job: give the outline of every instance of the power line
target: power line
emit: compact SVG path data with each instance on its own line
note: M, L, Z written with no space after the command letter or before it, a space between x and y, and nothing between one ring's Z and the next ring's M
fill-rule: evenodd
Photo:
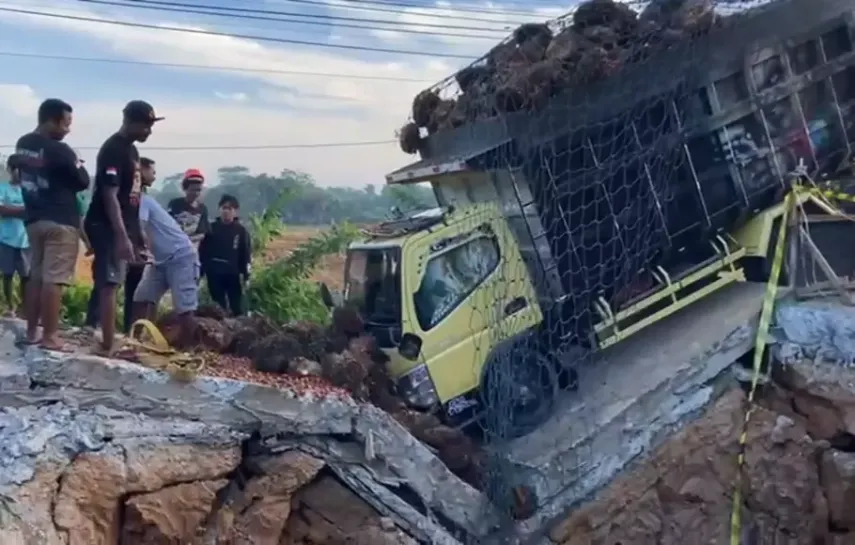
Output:
M251 20L324 26L329 27L330 23L326 21L306 20L287 18L277 18L265 16L224 13L208 10L217 8L193 9L178 7L169 7L118 2L113 0L76 0L83 3L140 9L186 14L197 14L244 20ZM475 36L468 34L434 31L419 30L407 28L380 28L376 26L342 23L336 23L335 28L346 28L366 30L378 30L430 36L440 36L482 39L496 41L497 37L489 36ZM301 15L301 17L312 17L323 18L332 16L308 15ZM395 21L390 21L382 23L393 25L402 23Z
M193 8L215 9L226 12L249 13L254 13L267 15L306 16L306 14L300 14L267 9L247 8L228 6L217 6L209 4L205 4L158 0L125 0L135 4L144 4ZM506 20L492 20L481 17L450 15L446 13L416 13L402 9L371 7L357 7L349 9L406 15L417 15L421 17L428 17L438 19L467 20L482 23L494 23L502 25L512 25L513 23ZM327 8L336 7L336 4L331 4L318 0L286 0L291 3L320 6ZM504 29L495 29L495 31L504 31ZM436 26L448 28L443 25ZM373 22L377 20L367 20Z
M127 27L201 35L216 36L287 44L359 51L408 55L473 60L473 56L460 55L430 51L419 51L341 44L337 44L242 34L196 29L192 29L122 21L117 21L81 16L43 12L13 8L0 7L0 12L14 13L33 16L104 24Z
M241 150L267 150L300 149L335 148L371 146L392 144L396 142L395 140L386 140L382 141L372 141L302 144L285 144L252 146L244 145L220 146L167 146L163 147L153 146L146 146L142 149L148 151L218 151ZM77 150L99 150L101 146L72 146ZM1 149L14 149L16 146L12 144L0 145Z
M471 13L491 15L501 15L525 17L533 17L535 13L529 12L499 9L490 10L486 8L477 8L454 5L446 7L431 5L397 2L384 2L376 0L336 0L344 4L356 4L357 6L349 8L370 11L383 11L397 13L414 14L408 10L417 9L427 12L434 11L450 11L464 13ZM285 3L314 4L330 7L330 6L347 7L315 0L278 0L278 2ZM387 6L400 9L392 10L385 8L377 8L371 6ZM429 15L425 13L418 13L421 15L435 17L440 15Z
M403 26L415 26L428 28L447 29L499 33L507 34L507 29L491 28L481 28L459 25L451 25L443 23L422 23L414 24L391 20L375 19L319 14L308 14L296 12L289 12L222 7L209 5L205 6L189 4L178 2L165 2L154 0L124 0L128 3L121 4L110 0L76 0L81 3L114 5L124 7L147 9L158 9L168 11L186 10L190 8L203 8L225 13L215 13L195 12L196 13L225 16L237 19L258 19L258 16L247 15L246 13L262 13L269 16L274 15L333 21L340 21ZM275 21L278 19L267 19Z
M336 78L358 80L370 80L404 82L433 83L434 80L349 74L270 69L254 69L241 67L171 63L140 61L125 59L118 59L83 57L0 51L0 57L9 57L56 60L76 62L87 62L130 65L190 69L197 69L223 71L231 71L245 73L275 74L288 75Z

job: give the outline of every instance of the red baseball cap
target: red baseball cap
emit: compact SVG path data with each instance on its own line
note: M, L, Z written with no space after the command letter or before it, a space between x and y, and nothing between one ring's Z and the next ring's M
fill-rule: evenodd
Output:
M204 176L200 170L191 168L191 169L186 170L183 176L183 181L204 182Z

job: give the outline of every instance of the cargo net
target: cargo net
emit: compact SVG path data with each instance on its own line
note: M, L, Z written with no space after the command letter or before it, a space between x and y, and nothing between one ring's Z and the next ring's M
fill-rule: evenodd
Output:
M855 75L842 65L817 77L814 69L852 52L848 28L825 25L812 37L795 1L754 2L695 0L666 0L643 4L588 0L566 16L546 24L524 24L479 61L414 98L411 121L399 131L401 149L407 153L421 153L424 162L457 160L468 164L469 172L433 180L442 205L498 203L500 222L487 207L470 217L473 239L427 264L425 274L445 282L432 315L440 320L470 296L470 332L477 345L473 362L459 362L461 370L470 367L479 393L451 400L446 411L457 414L479 402L483 416L479 421L489 454L482 482L501 521L551 516L607 482L613 464L621 464L645 448L647 429L612 430L617 446L601 444L595 433L611 410L619 410L628 383L647 380L622 367L637 355L621 345L632 327L673 301L670 297L615 324L610 319L732 248L726 233L757 211L780 201L790 184L790 173L801 163L817 179L847 163L853 131L850 103L855 97ZM777 44L776 33L801 37Z

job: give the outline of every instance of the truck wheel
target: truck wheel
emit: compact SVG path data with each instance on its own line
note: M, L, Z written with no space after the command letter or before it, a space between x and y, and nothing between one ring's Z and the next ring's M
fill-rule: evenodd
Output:
M487 366L482 382L481 393L483 406L485 411L484 422L485 433L492 439L509 440L528 434L536 428L552 414L559 390L559 378L554 365L548 357L542 355L534 347L528 347L523 343L502 351L493 356Z

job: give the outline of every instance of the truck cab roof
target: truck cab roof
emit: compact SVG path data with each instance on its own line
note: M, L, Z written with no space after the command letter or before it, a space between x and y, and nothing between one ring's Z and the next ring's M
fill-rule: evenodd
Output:
M351 243L350 248L354 250L365 249L374 249L394 247L400 247L410 240L417 240L432 233L439 224L448 225L481 217L485 219L499 217L501 212L495 203L478 203L461 208L449 207L439 207L415 213L405 218L390 220L362 231L367 238L363 241Z

